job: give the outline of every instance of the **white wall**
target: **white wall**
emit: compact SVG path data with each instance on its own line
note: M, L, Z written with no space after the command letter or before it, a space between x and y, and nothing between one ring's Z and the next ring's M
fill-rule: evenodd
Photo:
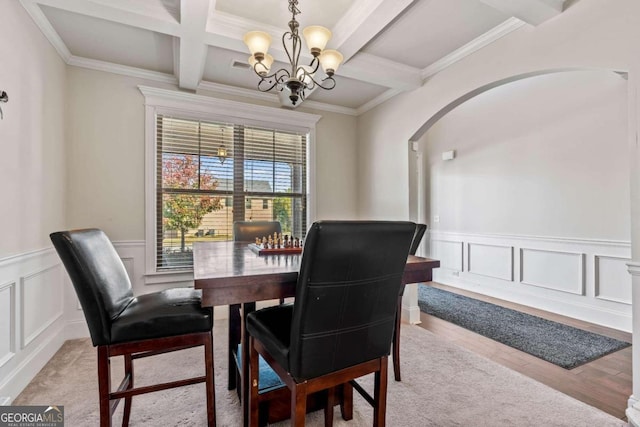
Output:
M615 73L600 71L576 71L534 77L510 83L490 90L462 104L438 121L420 140L427 177L418 190L427 192L425 211L431 224L431 255L441 260L442 266L434 275L437 281L628 331L632 329L631 308L631 277L626 271L626 262L630 262L630 178L627 139L627 81ZM443 161L441 153L452 150L456 152L455 160Z
M633 261L629 270L633 275L633 331L640 331L640 293L634 288L640 285L640 222L636 219L640 212L640 150L636 143L639 130L640 112L637 106L640 66L640 2L633 0L606 2L598 0L580 0L567 3L567 9L560 15L536 27L524 26L456 63L432 77L420 89L398 95L358 118L358 151L360 158L358 169L358 213L384 217L414 217L415 213L409 210L417 205L410 200L408 173L397 173L408 170L409 153L407 141L415 135L420 136L421 127L440 112L477 90L534 73L571 68L629 71L627 95L628 116L627 151L631 167L630 192L631 252ZM634 394L630 399L630 406L634 405L640 392L640 351L634 351ZM459 248L451 251L464 261L464 250L474 236L451 239ZM624 236L624 226L616 229L607 225L604 232ZM511 252L523 242L499 242L497 246L511 246ZM594 274L585 267L586 255L578 263L584 269L584 275ZM557 310L562 310L562 300L553 299ZM637 332L634 336L634 348L638 348L640 341ZM637 415L627 412L631 419L640 419L640 411ZM616 246L611 251L624 251L624 247ZM582 233L585 227L573 230ZM577 252L588 253L584 247ZM599 243L592 240L587 245ZM590 251L589 260L595 255ZM562 251L572 251L564 247Z
M3 200L0 219L4 229L0 245L0 258L42 248L48 245L48 233L64 224L65 191L64 184L64 145L65 141L64 128L66 82L65 65L19 3L15 1L1 1L0 14L3 22L0 26L0 56L2 63L0 67L0 89L8 93L9 103L0 103L5 119L0 121L0 192Z
M552 74L525 79L492 89L459 106L436 123L420 141L421 150L425 153L425 169L429 175L425 187L431 193L427 210L431 229L471 233L508 234L630 241L630 182L627 139L627 81L615 73L582 71ZM441 153L455 149L456 159L443 162ZM432 220L436 215L440 218L438 224Z
M561 15L537 27L525 26L452 65L429 79L421 88L395 97L359 117L357 126L359 162L358 169L358 213L381 217L408 217L409 198L407 172L407 142L427 120L450 103L476 89L500 80L535 71L566 68L594 68L627 70L640 61L639 49L636 42L640 32L640 3L632 0L617 0L615 7L597 0L582 0L572 3Z
M57 257L50 248L48 233L65 227L65 134L64 123L66 100L66 66L18 2L3 0L0 4L0 59L0 89L8 93L9 103L0 105L4 113L4 120L0 120L0 192L2 199L0 222L4 227L0 241L0 404L8 398L12 399L24 387L61 345L64 339L62 332L64 327L63 274Z

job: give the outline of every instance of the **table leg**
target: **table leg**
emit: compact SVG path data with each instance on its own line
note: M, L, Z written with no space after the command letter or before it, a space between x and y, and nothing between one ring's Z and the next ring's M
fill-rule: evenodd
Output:
M242 369L241 379L242 395L241 402L243 418L243 426L248 427L249 417L249 371L249 341L246 329L246 319L247 315L256 309L256 302L251 302L242 304L242 316L241 339L241 365Z

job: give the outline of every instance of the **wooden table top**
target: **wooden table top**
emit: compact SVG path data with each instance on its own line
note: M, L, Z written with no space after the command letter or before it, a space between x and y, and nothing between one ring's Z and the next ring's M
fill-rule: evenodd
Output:
M194 274L195 288L207 291L203 297L203 304L222 305L283 297L293 296L301 259L301 254L259 255L249 249L247 242L221 241L217 242L194 242ZM440 261L409 255L403 279L404 284L430 280L431 269L439 267Z

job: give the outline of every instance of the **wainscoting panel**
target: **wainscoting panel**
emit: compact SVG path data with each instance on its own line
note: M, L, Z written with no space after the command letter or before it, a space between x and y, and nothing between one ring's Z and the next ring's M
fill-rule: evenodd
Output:
M60 347L64 341L64 312L66 301L63 270L58 257L52 247L0 259L0 398L10 403L39 371Z
M631 277L625 266L631 256L631 242L539 236L478 234L430 229L425 237L431 244L428 256L441 261L441 268L434 269L434 281L467 290L598 324L630 332L632 328ZM417 307L417 300L404 305ZM463 269L463 258L467 264Z
M0 368L15 355L15 335L16 291L15 281L0 286Z
M535 249L522 248L520 253L521 255L521 269L520 282L524 284L543 287L556 290L573 293L579 295L584 295L584 254Z
M440 268L453 270L456 271L463 271L463 242L459 241L439 240L431 240L431 247L434 254L433 258L440 260Z
M21 315L22 313L21 322L22 327L21 334L21 348L25 348L28 345L39 335L58 319L62 317L64 310L62 279L62 266L59 264L26 276L21 279Z
M596 255L594 260L595 274L595 297L600 299L617 302L625 304L632 304L632 283L631 276L628 272L626 263L632 261L628 258Z
M467 248L467 268L468 272L475 274L509 281L513 281L514 261L512 246L493 245L477 243L468 243Z

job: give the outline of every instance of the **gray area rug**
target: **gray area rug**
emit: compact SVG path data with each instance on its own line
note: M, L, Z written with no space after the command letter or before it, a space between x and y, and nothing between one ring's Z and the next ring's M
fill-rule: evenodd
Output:
M425 285L419 285L418 300L421 311L455 324L567 369L571 369L631 345L629 343L590 332L493 304Z
M626 426L623 421L446 341L419 327L403 324L401 330L402 383L393 381L393 369L389 369L387 412L387 425L391 427L518 426L554 426L591 427ZM96 352L88 339L68 341L12 404L19 405L65 405L65 427L97 426L99 421L96 364ZM206 426L205 392L203 383L134 397L130 426ZM203 374L202 349L191 349L185 351L137 360L135 364L137 385L142 385ZM214 339L217 423L219 427L241 426L240 406L235 391L226 391L226 321L215 320ZM336 426L361 427L372 425L372 409L354 392L354 420L343 421L336 407L334 418ZM322 410L308 415L307 426L324 426ZM112 362L113 383L119 383L122 371L120 360ZM373 381L371 375L362 379L361 384L371 393ZM115 413L113 425L121 424L122 404ZM276 425L288 426L288 421Z

